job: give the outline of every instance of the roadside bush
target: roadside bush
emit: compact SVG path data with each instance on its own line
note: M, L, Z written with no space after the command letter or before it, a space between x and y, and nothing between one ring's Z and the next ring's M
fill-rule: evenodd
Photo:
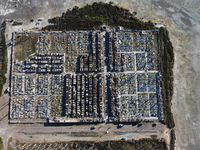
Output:
M0 59L1 63L0 64L1 64L0 69L1 70L0 75L0 96L1 96L3 88L3 84L5 83L6 79L5 75L7 71L7 49L5 35L6 21L4 21L2 25L3 27L1 35L2 33L2 40L0 44L1 48L2 46L1 53L1 61Z

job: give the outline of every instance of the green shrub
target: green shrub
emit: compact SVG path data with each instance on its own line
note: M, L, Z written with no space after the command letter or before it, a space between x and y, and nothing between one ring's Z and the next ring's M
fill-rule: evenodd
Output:
M170 144L171 150L174 150L175 146L175 139L176 141L175 130L173 128L171 131L171 140Z
M164 119L164 123L170 128L174 128L175 125L172 112L171 111L171 103L173 92L173 79L174 81L173 73L174 57L173 48L172 44L169 39L168 32L165 28L161 28L159 29L160 35L160 46L161 48L164 47L163 51L162 49L160 50L161 62L162 83L162 93L163 103Z
M3 141L1 137L0 138L0 150L3 150Z
M2 40L0 44L2 48L1 51L1 55L0 53L1 57L1 65L0 80L0 96L1 96L3 88L3 84L5 83L6 79L5 75L7 71L7 49L5 35L6 22L4 21L2 25L3 27L1 35L2 33Z

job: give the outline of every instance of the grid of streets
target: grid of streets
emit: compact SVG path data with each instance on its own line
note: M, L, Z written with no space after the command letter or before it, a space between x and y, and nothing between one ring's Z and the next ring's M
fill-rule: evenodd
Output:
M145 121L154 120L163 120L162 100L160 82L161 75L160 72L159 34L158 30L147 30L143 31L137 30L124 30L114 29L112 30L103 28L102 30L88 31L65 31L59 32L55 31L47 32L17 32L13 33L13 49L11 70L12 68L11 85L10 121L14 123L27 122L108 122L114 122L118 121L123 122L132 122L141 120ZM31 42L30 47L22 45L24 39ZM20 55L21 50L25 52L25 57Z

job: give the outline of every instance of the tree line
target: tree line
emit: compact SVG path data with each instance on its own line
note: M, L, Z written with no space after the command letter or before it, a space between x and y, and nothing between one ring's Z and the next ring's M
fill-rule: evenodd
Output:
M7 71L7 48L5 36L6 22L5 20L2 25L3 28L1 33L1 37L2 39L0 44L1 48L0 57L0 63L1 61L0 65L1 63L0 70L1 70L0 75L0 95L2 94L3 86L4 82L5 84L6 79L5 75Z
M110 3L95 2L91 5L88 5L88 3L85 7L81 8L75 6L72 10L68 9L64 14L63 12L61 17L55 17L51 19L47 20L53 25L49 25L43 28L43 30L92 30L95 28L99 28L101 24L106 24L113 27L122 26L125 28L130 29L142 29L146 30L149 29L153 29L155 28L152 22L151 21L147 22L143 22L136 18L135 16L136 12L132 13L128 10L117 6L113 6L111 1Z

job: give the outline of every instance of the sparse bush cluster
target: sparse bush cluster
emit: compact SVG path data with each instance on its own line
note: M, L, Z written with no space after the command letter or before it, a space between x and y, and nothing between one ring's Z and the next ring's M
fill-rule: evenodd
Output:
M35 19L30 19L30 22L33 22L34 20Z
M12 25L15 26L24 24L21 22L14 21Z

